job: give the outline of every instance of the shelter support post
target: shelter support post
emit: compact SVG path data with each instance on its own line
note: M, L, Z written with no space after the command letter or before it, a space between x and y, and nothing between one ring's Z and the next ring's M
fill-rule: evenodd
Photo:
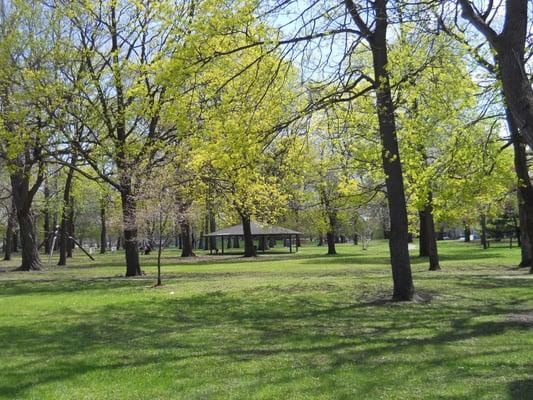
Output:
M291 254L292 252L292 235L289 235L289 248Z

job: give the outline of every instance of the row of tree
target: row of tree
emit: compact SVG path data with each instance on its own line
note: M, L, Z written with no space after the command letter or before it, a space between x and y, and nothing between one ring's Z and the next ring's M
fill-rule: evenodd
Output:
M339 235L369 238L378 222L386 227L390 248L395 300L410 300L414 294L408 248L410 233L420 234L421 254L429 256L430 270L439 270L435 224L471 224L502 212L499 204L517 192L524 266L530 266L533 231L533 193L529 177L526 144L533 145L530 125L533 96L527 67L526 40L530 26L526 0L507 0L504 14L492 2L484 7L468 2L393 3L385 0L337 2L327 7L313 0L306 4L292 0L262 2L249 0L130 1L8 1L0 2L0 158L2 165L7 250L17 224L22 254L21 270L41 269L39 245L49 252L55 225L59 225L60 264L65 264L75 236L93 238L99 233L102 251L112 235L125 250L127 276L140 275L139 241L158 242L159 252L179 233L183 256L194 256L193 239L223 224L243 223L245 256L255 256L250 221L283 222L327 241L330 254ZM488 46L479 41L478 31L488 39ZM503 28L498 34L490 25ZM464 19L453 18L460 11Z

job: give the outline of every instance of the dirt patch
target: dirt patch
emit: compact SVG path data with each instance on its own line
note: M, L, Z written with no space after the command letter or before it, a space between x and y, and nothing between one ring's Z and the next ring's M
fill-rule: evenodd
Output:
M361 302L366 305L386 305L390 304L394 305L405 304L423 304L430 303L436 296L430 292L422 291L417 291L413 297L414 298L410 301L401 302L393 301L391 295L387 293L382 293L372 296L370 296L365 299Z
M533 328L533 311L532 311L520 314L516 313L510 314L507 316L507 320L513 322L525 325Z

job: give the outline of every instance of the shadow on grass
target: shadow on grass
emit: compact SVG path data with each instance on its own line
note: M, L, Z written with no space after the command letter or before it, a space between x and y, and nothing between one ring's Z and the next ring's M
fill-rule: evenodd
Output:
M510 398L514 400L529 400L533 399L533 379L529 379L525 380L520 380L512 382L509 386L509 390Z
M0 330L0 345L4 356L23 356L27 361L0 372L7 384L1 384L0 394L9 398L18 398L31 388L49 383L70 380L77 376L104 369L112 374L125 368L148 367L156 369L168 364L182 369L194 362L196 370L217 368L217 363L262 362L277 357L289 357L302 363L302 368L312 374L335 374L348 368L368 371L372 386L359 388L371 398L373 390L384 385L396 385L413 375L443 367L453 370L459 365L473 365L471 372L464 372L460 379L476 378L474 357L494 357L493 364L504 362L522 374L527 366L518 360L517 354L527 354L526 344L503 349L493 349L477 345L475 352L468 343L503 335L512 338L529 328L515 321L500 320L500 316L515 310L517 305L496 301L480 307L467 301L420 304L374 304L364 300L371 294L384 289L376 286L358 287L358 297L354 298L353 287L323 287L324 283L295 285L288 289L265 286L236 292L217 291L181 298L166 297L153 299L141 298L116 305L82 308L68 306L37 320L21 320ZM270 384L290 380L294 375L293 367L280 362L275 374L267 379ZM509 389L516 400L531 392L531 381L515 381ZM19 294L53 290L50 282L33 282L37 289L27 285L12 289ZM115 289L127 285L132 285L132 281L94 281L90 283L93 289ZM56 290L79 290L81 283L66 282ZM524 288L520 280L507 280L508 287ZM382 372L394 368L396 372L389 377ZM463 344L468 350L449 351ZM487 396L490 389L475 388ZM507 358L507 352L513 352L513 358ZM416 362L404 361L416 357Z

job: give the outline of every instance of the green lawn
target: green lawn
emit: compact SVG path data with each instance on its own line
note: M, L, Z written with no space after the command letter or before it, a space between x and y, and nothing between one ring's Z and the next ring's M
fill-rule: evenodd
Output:
M414 283L424 302L397 304L389 302L391 283L386 244L374 242L366 253L351 244L338 246L339 256L324 256L325 248L305 247L297 254L270 254L248 262L236 256L201 257L197 262L183 262L172 249L165 254L164 288L154 288L154 257L143 258L146 277L125 280L122 254L99 256L94 264L78 253L71 266L35 273L11 273L11 264L0 264L0 398L11 399L460 399L533 399L533 276L514 267L519 261L519 250L496 245L485 251L475 244L439 242L443 268L442 272L426 272L426 260L413 257Z

